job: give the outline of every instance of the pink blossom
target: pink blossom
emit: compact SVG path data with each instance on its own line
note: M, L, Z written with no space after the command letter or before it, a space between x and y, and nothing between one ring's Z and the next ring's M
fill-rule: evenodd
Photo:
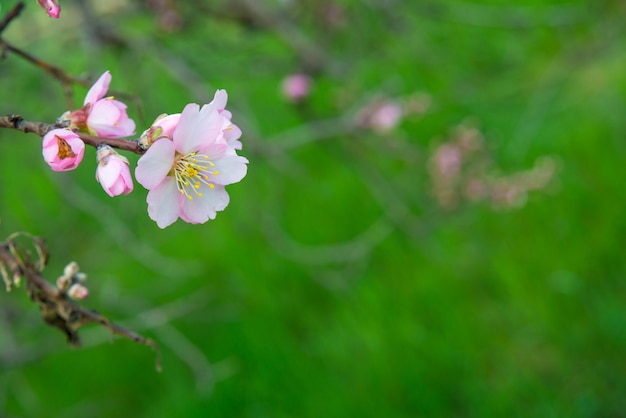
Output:
M96 157L98 164L96 171L96 179L100 183L107 194L113 197L123 194L129 194L133 189L133 184L129 168L129 163L127 159L119 154L107 145L102 145L97 149Z
M282 83L282 92L285 97L290 100L294 102L300 102L308 96L310 91L311 81L310 77L305 74L297 73L298 74L293 74L285 78Z
M226 185L238 182L246 175L248 160L236 154L236 146L240 146L238 139L241 133L231 134L235 126L230 121L230 112L224 110L227 98L225 91L218 91L213 101L201 108L196 104L188 104L178 118L177 124L175 114L157 120L150 129L161 134L139 160L135 173L137 181L149 190L147 198L149 216L162 228L169 226L179 218L188 223L202 223L215 218L216 212L225 209L229 202L229 196L225 189Z
M50 166L53 170L59 172L73 170L79 165L83 158L85 145L76 133L66 129L55 129L48 132L43 138L43 148L42 152L44 159Z
M133 120L129 118L126 112L127 106L123 103L114 99L113 97L103 97L106 95L111 79L110 71L106 71L89 90L85 98L83 108L75 111L65 113L62 118L71 120L71 128L75 128L93 135L108 138L117 138L130 136L135 134L135 124Z
M60 12L60 6L57 0L37 0L38 4L45 10L48 15L54 18L59 18Z

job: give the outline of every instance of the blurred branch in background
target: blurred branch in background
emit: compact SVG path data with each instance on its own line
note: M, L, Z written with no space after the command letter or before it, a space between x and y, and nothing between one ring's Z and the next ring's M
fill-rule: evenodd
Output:
M17 47L11 43L7 42L2 35L3 31L14 19L18 17L24 8L24 1L20 1L0 20L0 58L5 59L9 52L18 56L46 72L61 83L65 96L67 109L74 109L74 102L72 92L72 85L77 84L89 88L94 80L82 79L70 75L61 68L34 56L23 49ZM129 100L135 104L140 115L142 114L142 106L138 96L117 91L109 90L110 94ZM89 8L85 4L83 8ZM95 25L92 27L99 27Z
M152 246L150 242L135 235L122 216L113 209L104 205L90 192L82 187L69 177L62 179L50 173L49 178L59 194L68 205L85 214L99 224L101 233L108 241L116 243L119 250L134 259L137 264L145 267L156 274L165 278L170 277L184 277L193 276L202 271L202 263L198 260L182 260L159 252ZM166 279L165 283L173 283Z

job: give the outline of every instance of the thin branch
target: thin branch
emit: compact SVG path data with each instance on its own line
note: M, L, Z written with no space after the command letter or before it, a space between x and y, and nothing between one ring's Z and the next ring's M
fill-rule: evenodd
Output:
M66 335L68 343L73 346L80 346L81 342L77 331L85 325L93 323L99 324L109 330L112 334L116 334L141 344L146 345L155 350L157 354L156 365L157 370L161 370L160 350L157 343L133 331L112 323L109 319L95 311L86 309L69 299L66 291L49 283L40 273L47 258L47 250L40 238L18 233L11 236L5 241L0 244L0 264L4 265L6 270L10 271L13 284L17 285L22 278L26 280L26 289L31 299L39 305L42 318L47 324L60 330ZM33 262L29 251L18 245L15 240L20 236L31 238L39 256L39 261Z
M1 34L11 21L17 17L21 13L24 8L24 3L21 1L15 5L13 9L8 12L2 19L0 22L0 34Z
M65 95L68 108L74 108L71 88L72 83L76 83L83 84L82 80L77 79L68 75L60 68L41 60L26 52L8 43L4 39L0 38L0 47L5 51L9 51L23 58L48 73L61 82Z
M42 137L51 130L58 128L60 126L39 122L32 122L26 121L19 115L8 115L6 116L0 116L0 128L6 128L18 130L25 133L34 133ZM77 135L82 139L85 144L95 147L105 144L115 148L139 154L144 153L138 146L137 140L128 140L116 138L106 138L89 135L84 133L76 132Z
M92 81L85 79L72 76L68 74L62 69L38 58L30 54L23 50L16 47L0 37L0 49L3 55L7 51L11 52L31 63L43 70L59 81L62 85L66 98L68 109L74 108L71 88L73 84L78 84L87 88L91 87ZM141 116L143 112L140 99L137 96L114 90L107 91L113 96L119 97L134 103L138 110Z

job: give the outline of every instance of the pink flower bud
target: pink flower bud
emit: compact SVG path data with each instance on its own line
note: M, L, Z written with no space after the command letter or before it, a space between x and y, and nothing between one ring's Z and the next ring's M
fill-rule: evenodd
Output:
M114 97L108 97L97 101L89 110L87 118L87 126L90 134L107 138L115 138L131 136L135 134L135 124L133 120L129 118L126 112L127 106L123 103L112 98Z
M64 276L70 278L77 274L80 270L78 265L75 261L71 261L73 262L68 263L64 269Z
M153 123L151 127L142 134L138 142L139 148L144 151L145 151L157 140L164 137L172 139L174 131L179 123L181 114L173 114L169 115L165 114L160 115Z
M38 4L46 11L48 15L54 18L59 18L60 12L60 8L59 4L57 0L37 0Z
M57 278L56 284L58 288L62 290L66 290L70 287L72 280L71 281L71 276L65 276L65 275Z
M54 171L60 172L73 170L79 165L83 158L85 145L76 133L65 129L54 129L46 134L43 139L43 148L42 152L44 159Z
M76 283L70 287L67 293L67 294L71 299L78 300L84 299L88 294L88 290L84 285Z
M123 194L129 194L133 189L133 184L129 168L129 163L127 159L119 154L107 145L103 145L98 148L96 156L98 164L96 171L96 179L100 183L107 194L113 197Z
M300 102L304 100L309 94L310 90L311 81L310 77L305 74L294 74L287 77L283 80L282 87L282 91L284 96L288 99L294 102Z
M81 109L66 112L61 116L60 121L69 123L70 128L93 135L108 138L118 138L130 136L135 134L135 122L129 118L126 112L127 106L123 103L111 97L105 97L111 80L110 74L107 70L89 90L85 98L83 108Z

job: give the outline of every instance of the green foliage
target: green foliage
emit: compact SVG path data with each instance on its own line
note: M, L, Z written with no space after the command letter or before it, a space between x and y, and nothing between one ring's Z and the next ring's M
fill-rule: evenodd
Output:
M234 121L243 129L243 155L250 159L248 177L229 188L231 203L215 220L203 225L176 224L162 231L147 216L144 191L139 184L131 195L110 199L94 180L95 150L89 149L76 172L52 173L42 160L37 136L0 129L0 236L21 230L47 238L53 259L44 273L53 281L66 263L74 259L89 276L90 297L83 303L161 343L164 373L155 373L150 350L119 338L111 345L106 331L94 328L84 333L85 348L72 351L55 331L44 326L20 289L0 296L0 416L112 417L230 416L234 417L619 416L625 414L626 268L622 255L626 234L626 190L622 183L626 143L626 57L622 43L626 9L621 1L528 1L522 6L506 1L415 1L173 2L185 23L172 32L161 27L158 14L139 2L90 2L99 23L122 41L114 44L98 38L75 1L62 2L61 20L48 19L32 2L2 35L6 40L74 75L96 77L108 68L113 76L112 89L140 97L141 109L129 102L129 112L142 132L158 114L180 112L187 102L208 102L216 88L226 88ZM529 169L539 156L550 155L559 165L556 178L545 191L531 192L524 207L498 209L486 202L461 202L453 208L442 208L433 197L428 161L432 151L469 117L481 129L493 173L508 174ZM67 107L60 82L10 53L0 64L0 115L18 113L28 120L51 122ZM382 134L356 127L355 117L373 98L407 98L417 92L428 94L433 102L424 115L408 115L394 131ZM281 97L280 84L286 75L310 69L315 83L309 101L297 107ZM273 19L251 18L244 4L254 4ZM341 11L335 23L326 21L331 3ZM75 102L79 107L87 89L75 86Z

